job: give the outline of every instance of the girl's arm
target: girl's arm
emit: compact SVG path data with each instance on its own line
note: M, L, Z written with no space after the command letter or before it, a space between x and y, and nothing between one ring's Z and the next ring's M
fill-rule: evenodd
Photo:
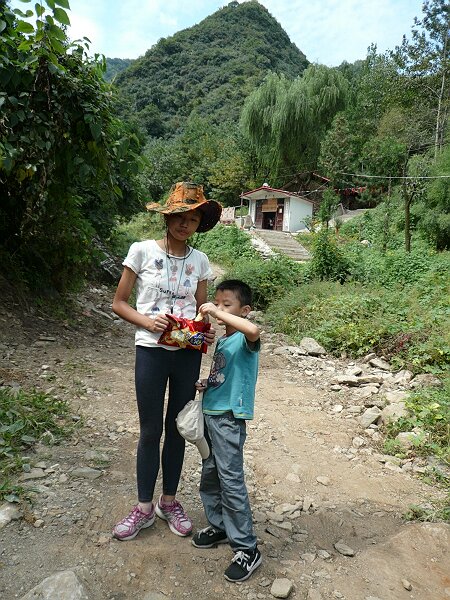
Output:
M125 266L115 294L112 307L113 312L123 319L139 327L146 329L151 332L163 332L168 323L168 319L163 315L159 315L154 319L140 313L128 303L131 293L136 281L137 277L136 273L128 267Z

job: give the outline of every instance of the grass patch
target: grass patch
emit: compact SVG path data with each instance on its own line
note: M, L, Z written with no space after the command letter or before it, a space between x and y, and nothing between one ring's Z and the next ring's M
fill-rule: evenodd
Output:
M5 499L9 501L17 501L23 494L23 489L10 483L10 476L22 470L27 461L23 453L32 449L33 445L39 442L50 445L55 444L71 433L74 427L67 402L40 392L30 392L20 391L17 395L5 388L0 388L0 470L3 480L0 486L0 499Z

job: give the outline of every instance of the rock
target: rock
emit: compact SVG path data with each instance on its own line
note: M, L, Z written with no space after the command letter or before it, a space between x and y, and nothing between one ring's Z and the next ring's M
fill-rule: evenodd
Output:
M365 428L366 428L373 423L377 422L381 416L382 412L378 407L371 407L365 411L359 418L360 424Z
M46 477L46 474L42 468L33 468L29 472L24 474L20 477L20 481L25 481L37 479L41 478Z
M409 395L408 392L399 390L397 391L389 391L385 392L384 396L389 404L394 403L402 402L406 400L406 399Z
M328 486L330 482L330 478L326 476L318 476L317 478L316 476L316 481L321 484L325 486Z
M365 445L365 440L362 438L358 436L356 436L352 441L352 446L355 448L360 448Z
M369 353L369 354L365 356L362 360L363 363L367 363L371 360L377 357L375 353Z
M390 404L382 409L381 419L381 423L386 424L395 422L401 418L408 416L409 412L406 407L404 402L399 402Z
M70 476L76 478L91 479L96 479L102 475L102 471L88 467L79 467L71 470Z
M84 587L73 571L68 570L58 573L46 578L39 584L25 595L21 600L88 600L88 596Z
M335 549L342 555L351 557L355 555L356 553L352 548L348 546L341 540L339 540L339 541L333 544Z
M22 516L17 505L13 503L5 503L0 506L0 529L1 529L13 520L18 520Z
M300 558L307 563L310 564L316 559L316 554L314 553L304 553L300 555Z
M327 559L331 558L331 556L327 551L323 549L319 549L317 552L317 556L323 560L327 560Z
M371 366L378 369L386 371L390 371L391 368L388 362L380 358L370 358L368 362L370 366Z
M309 355L314 356L321 356L326 354L326 350L312 338L304 337L301 341L299 347L301 351L305 352Z
M410 591L412 590L412 584L406 579L402 579L402 584L405 590Z
M339 405L334 405L332 409L333 413L339 414L338 413L342 412L343 408L343 405L337 404Z
M384 380L382 376L376 375L363 375L358 378L359 385L367 384L371 384L380 385L382 384Z
M370 385L358 389L356 392L359 399L366 399L378 393L378 388L374 386Z
M352 375L357 376L361 374L362 372L362 368L358 367L352 367L348 369L347 370L345 374L348 375Z
M288 476L287 474L286 478L288 481L296 482L296 483L300 482L300 477L295 473L288 473Z
M428 386L433 387L442 387L442 381L437 377L431 374L424 373L426 374L421 374L417 375L411 380L409 385L411 388L426 387Z
M305 497L303 501L302 507L302 511L305 512L307 512L311 506L312 506L313 502L312 498L306 497Z
M273 581L270 591L271 595L277 598L288 598L293 588L293 582L286 578L278 578Z
M331 383L335 385L359 386L359 379L357 376L353 375L338 375L331 380Z
M409 383L413 377L413 373L408 370L402 370L395 374L393 378L392 383L396 385L405 385Z
M397 435L395 439L400 443L403 448L408 449L413 447L423 439L423 433L411 431L407 432L401 432Z

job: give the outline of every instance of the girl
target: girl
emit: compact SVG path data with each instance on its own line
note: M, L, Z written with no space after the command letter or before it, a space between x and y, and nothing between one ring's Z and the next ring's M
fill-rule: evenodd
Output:
M112 308L116 314L137 327L135 339L136 349L135 382L140 428L140 435L137 452L137 479L138 503L127 516L114 527L113 534L119 540L132 540L141 529L153 525L156 515L167 521L172 532L183 537L192 532L192 523L182 506L175 498L184 457L185 442L178 432L175 420L178 413L195 394L195 383L199 377L201 352L157 344L158 339L168 324L167 313L193 320L199 308L207 300L207 279L212 274L207 256L186 243L195 232L205 232L212 228L220 218L221 205L205 198L202 186L186 182L179 182L173 187L165 205L147 203L147 210L160 212L165 216L166 234L161 240L148 240L132 244L123 264L124 270L116 291ZM169 395L164 427L165 434L161 460L163 490L155 507L153 495L160 464L160 440L163 429L164 399L168 381ZM132 308L128 303L134 285L136 288L136 309ZM215 338L211 329L205 340L210 345Z

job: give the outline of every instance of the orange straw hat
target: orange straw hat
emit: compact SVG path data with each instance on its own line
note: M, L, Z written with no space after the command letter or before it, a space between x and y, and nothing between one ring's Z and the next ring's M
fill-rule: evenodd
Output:
M217 202L213 200L207 200L204 195L203 186L189 182L178 182L171 188L169 197L164 205L157 203L146 203L146 209L164 214L172 214L186 212L192 210L199 209L202 213L202 218L199 226L196 232L206 232L213 228L219 220L222 210L222 206Z

